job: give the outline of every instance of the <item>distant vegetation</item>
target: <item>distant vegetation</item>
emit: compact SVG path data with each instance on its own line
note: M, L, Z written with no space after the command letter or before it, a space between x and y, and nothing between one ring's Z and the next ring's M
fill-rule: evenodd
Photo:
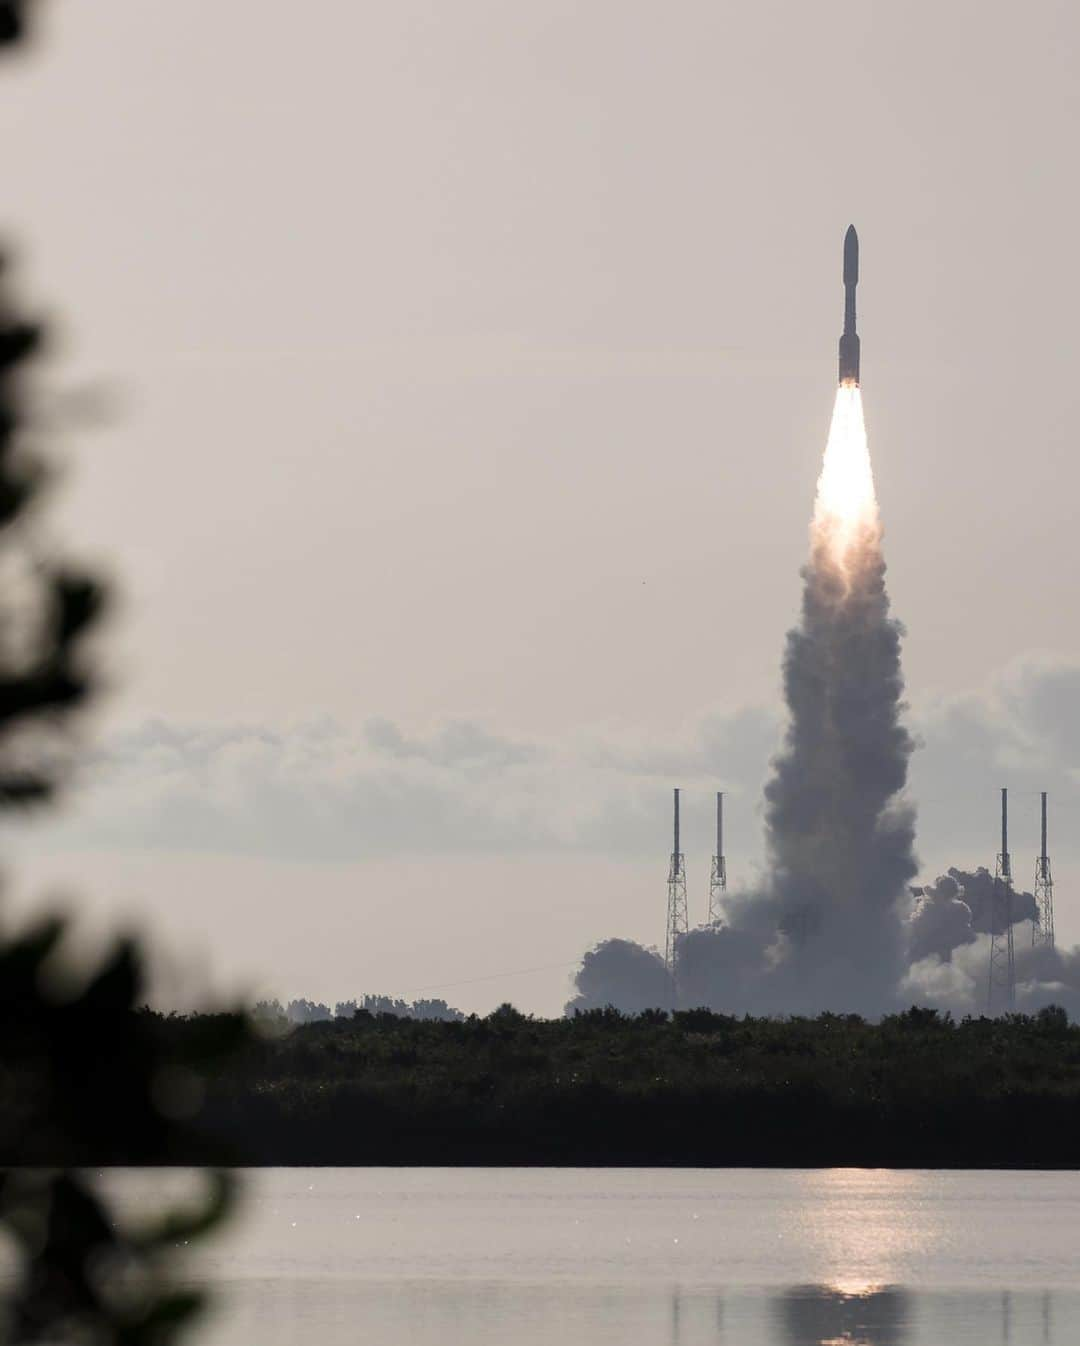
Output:
M411 1002L383 995L365 995L358 1000L350 1000L336 1003L332 1012L327 1004L302 998L292 1000L283 1006L279 1000L261 1001L254 1008L255 1021L265 1028L283 1027L339 1019L352 1019L358 1010L373 1014L391 1014L401 1018L444 1021L464 1021L466 1015L440 999L425 999Z
M533 1020L506 1005L487 1017L440 1023L360 1010L353 1018L320 1021L251 1040L221 1066L203 1064L220 1031L214 1015L189 1018L142 1013L142 1025L160 1057L199 1077L200 1110L186 1133L161 1152L134 1152L102 1135L93 1150L65 1153L59 1134L44 1142L40 1160L103 1162L233 1159L252 1164L514 1164L663 1165L1080 1166L1080 1030L1056 1007L1031 1016L961 1020L918 1008L871 1024L853 1015L781 1020L726 1017L704 1010L624 1016L608 1009L554 1021ZM26 1086L10 1068L0 1110L26 1095ZM97 1051L108 1060L111 1031L103 1022Z

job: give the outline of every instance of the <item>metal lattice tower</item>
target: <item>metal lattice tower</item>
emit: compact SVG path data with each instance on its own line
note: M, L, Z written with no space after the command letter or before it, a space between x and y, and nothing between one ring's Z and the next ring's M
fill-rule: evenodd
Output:
M1036 860L1034 891L1036 906L1036 918L1032 930L1032 947L1055 947L1053 896L1053 882L1050 861L1047 850L1047 791L1041 794L1041 851Z
M708 913L707 923L713 925L721 923L723 919L723 901L727 886L726 871L726 861L723 842L723 792L717 792L717 827L716 852L713 856L709 890Z
M677 787L674 791L674 844L669 866L665 961L673 983L676 979L677 941L679 937L688 933L688 909L685 860L680 848L680 817L679 800L680 792Z
M987 1007L990 1012L999 1009L1012 1009L1015 1004L1015 976L1013 922L1013 893L1007 833L1008 814L1007 789L1001 789L1001 850L998 854L992 895L989 971Z

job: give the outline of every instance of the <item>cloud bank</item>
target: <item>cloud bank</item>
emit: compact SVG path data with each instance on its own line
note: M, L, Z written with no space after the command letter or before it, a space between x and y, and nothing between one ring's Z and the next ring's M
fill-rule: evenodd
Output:
M353 727L326 718L293 724L145 722L111 734L87 759L60 819L38 823L57 847L266 855L301 862L448 854L594 853L653 862L662 882L667 869L671 785L684 785L685 833L692 881L706 865L712 838L712 791L729 791L729 869L738 878L762 859L762 789L783 728L779 704L718 709L676 740L612 731L548 741L505 734L474 720L453 720L418 734L381 717ZM1054 822L1080 802L1080 664L1030 656L1012 663L978 690L914 708L910 793L920 807L919 845L934 874L957 862L992 865L997 843L997 786L1011 786L1014 870L1037 845L1037 790L1051 791L1051 836L1055 854L1068 854L1072 836Z

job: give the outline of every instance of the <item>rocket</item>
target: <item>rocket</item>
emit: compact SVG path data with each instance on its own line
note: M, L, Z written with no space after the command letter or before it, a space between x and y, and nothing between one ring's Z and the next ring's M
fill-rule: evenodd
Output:
M860 341L856 329L855 291L858 282L859 254L858 236L853 225L849 225L844 241L843 260L843 281L845 293L844 320L843 333L839 342L839 381L841 385L850 384L858 387L860 379Z

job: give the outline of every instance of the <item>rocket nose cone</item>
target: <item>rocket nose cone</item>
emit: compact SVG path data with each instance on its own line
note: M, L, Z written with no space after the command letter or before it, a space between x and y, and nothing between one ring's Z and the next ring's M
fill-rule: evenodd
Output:
M849 225L844 241L843 280L845 286L858 284L859 246L858 237L854 225Z

